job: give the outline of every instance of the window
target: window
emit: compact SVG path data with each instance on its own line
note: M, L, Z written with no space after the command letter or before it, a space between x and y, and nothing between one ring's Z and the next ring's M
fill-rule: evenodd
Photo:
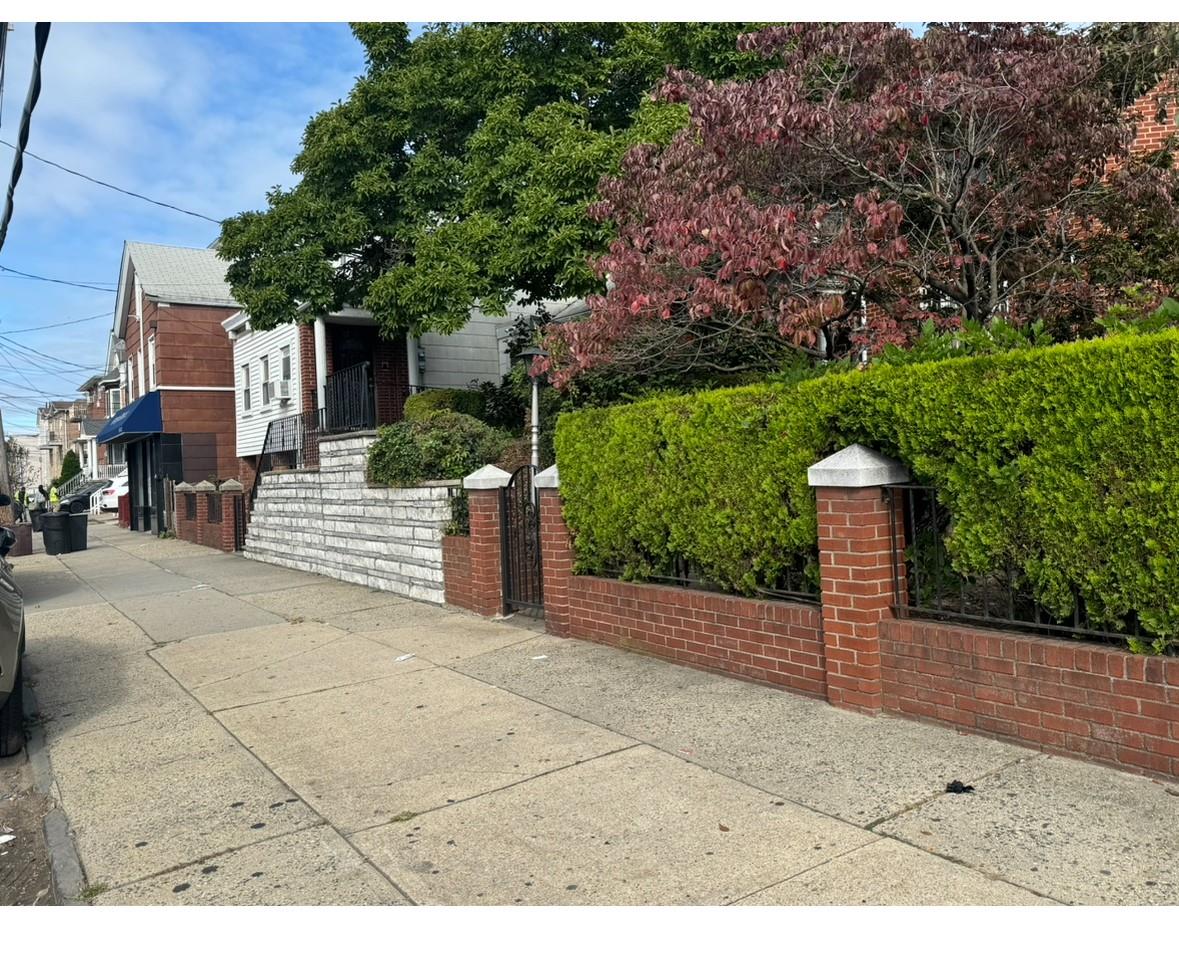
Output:
M122 407L122 402L121 398L122 392L120 388L108 388L106 395L108 417L112 417L120 411Z
M134 366L128 361L127 373L128 391L128 401L134 400L135 396L135 375Z
M243 410L248 411L251 409L251 391L250 368L247 363L241 367L242 374L243 394Z
M125 463L125 449L123 444L110 444L108 458L110 466L115 467L122 467Z
M262 369L262 402L264 406L269 404L271 396L270 371L270 364L269 357L263 357L261 361Z
M290 347L283 347L281 354L281 379L288 382L291 378L291 368Z
M154 390L157 385L157 356L155 335L154 334L149 337L148 346L148 359L149 379L150 387Z

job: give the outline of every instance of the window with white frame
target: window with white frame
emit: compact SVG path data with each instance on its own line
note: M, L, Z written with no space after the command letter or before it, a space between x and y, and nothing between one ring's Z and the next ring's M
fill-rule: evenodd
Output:
M122 392L120 388L108 388L106 392L107 410L108 417L112 417L122 409Z
M111 467L122 467L125 463L125 449L123 444L109 444L108 462Z
M243 410L248 411L251 409L251 388L250 369L249 364L241 365L243 392Z
M291 359L289 346L283 346L281 352L281 379L284 381L290 381L291 377Z
M132 363L128 360L127 371L128 395L128 402L134 400L136 395L135 386L135 369Z
M269 404L271 397L270 368L269 356L264 356L261 360L262 382L262 402L264 406Z
M156 339L154 333L149 337L148 346L148 367L150 388L154 390L157 386L157 360Z

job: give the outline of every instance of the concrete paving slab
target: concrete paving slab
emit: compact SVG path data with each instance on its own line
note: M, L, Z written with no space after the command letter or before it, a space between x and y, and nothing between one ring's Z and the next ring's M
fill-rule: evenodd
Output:
M311 651L347 636L345 632L319 623L291 624L281 621L276 624L214 634L196 636L158 650L154 656L186 689L192 690L278 663L290 657Z
M404 610L396 608L378 611L372 628L360 631L365 637L402 651L411 652L442 666L448 666L485 653L514 645L539 635L536 626L490 622L471 615L446 613L436 617L420 617L419 622L384 627L378 626L378 622L397 624L396 613ZM363 624L364 612L351 616L357 624Z
M362 637L341 634L340 638L239 673L192 688L192 693L211 711L260 703L430 668L429 662L420 659L398 660L399 653ZM157 655L165 663L167 654L180 644L161 649ZM334 630L323 625L314 625L321 629ZM186 640L184 647L194 642Z
M395 905L407 903L392 885L356 853L331 827L320 826L284 835L217 856L109 892L94 900L97 905L222 905L318 906L323 905Z
M15 579L23 594L26 614L31 612L69 608L99 603L104 599L71 571L58 563L56 569L47 566L29 571L30 564L17 568Z
M233 740L218 723L193 703L189 711L179 707L175 714L60 740L51 747L53 768L88 880L114 887L223 851L320 823L321 819Z
M1057 903L1013 885L891 839L882 839L836 857L781 883L765 889L739 902L743 905L794 906L894 906L1051 905Z
M315 585L277 590L262 591L243 595L243 600L291 620L307 620L328 621L334 615L359 611L367 611L383 607L411 605L408 598L360 586L333 581L325 578Z
M148 570L154 566L150 562L134 556L107 544L95 543L86 550L60 555L60 563L82 577L110 575L116 573L132 572Z
M60 571L64 568L60 559L61 555L47 555L35 549L40 548L39 535L34 535L34 543L35 553L28 555L7 558L14 568L16 578L19 582L22 576L49 571Z
M151 595L172 594L196 588L198 581L167 572L154 565L146 565L143 569L127 574L117 572L107 575L89 575L86 579L88 584L106 600L112 602Z
M100 601L94 604L63 609L26 611L26 641L30 651L42 645L65 643L74 645L103 641L115 643L130 650L145 650L153 643L135 624L110 604Z
M210 589L193 589L177 593L148 595L115 600L113 604L158 643L168 643L190 637L281 623L283 619L254 605Z
M560 905L727 904L873 840L871 834L641 745L415 818L356 834L352 841L421 904L537 904Z
M442 669L431 669L269 703L220 712L217 717L286 782L345 834L388 821L407 811L423 812L629 745L632 741Z
M290 589L330 583L327 579L311 574L254 561L238 555L223 555L211 556L202 555L181 557L160 561L161 566L170 572L184 576L234 596Z
M109 543L134 556L151 561L161 561L179 557L200 556L215 556L224 552L175 538L161 538L150 533L130 532L127 536L110 539Z
M457 670L662 748L689 760L829 814L866 826L940 792L948 781L976 779L1020 757L1035 756L1034 752L991 740L897 718L869 717L831 707L824 702L742 681L711 675L595 643L543 637L463 662Z
M1069 759L1041 756L1012 765L992 776L973 781L973 794L945 794L878 827L877 831L902 838L922 848L1003 877L1062 901L1083 904L1179 904L1179 836L1173 827L1179 819L1179 797L1152 780Z
M36 691L40 716L48 742L175 713L178 707L193 709L189 697L163 670L142 652L129 652L105 641L72 648L66 645L53 646L28 653L29 681Z
M454 615L456 610L423 602L406 601L405 603L394 603L379 607L334 613L319 618L325 622L353 633L362 633L381 641L386 631L394 631L414 626L431 626L444 623L447 618ZM495 622L476 619L478 623L491 624Z

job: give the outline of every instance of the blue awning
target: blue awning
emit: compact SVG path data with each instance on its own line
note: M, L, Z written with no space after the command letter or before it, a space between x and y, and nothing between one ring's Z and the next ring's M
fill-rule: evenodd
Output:
M140 436L159 433L163 431L161 404L159 391L151 391L130 404L108 421L95 439L99 443L125 442Z

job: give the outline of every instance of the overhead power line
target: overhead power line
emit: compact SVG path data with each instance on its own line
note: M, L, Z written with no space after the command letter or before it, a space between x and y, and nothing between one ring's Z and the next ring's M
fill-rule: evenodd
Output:
M44 358L57 364L62 370L71 369L92 373L98 373L105 372L105 368L78 364L51 355L22 344L11 337L0 335L0 340L10 345L15 349Z
M15 189L23 169L23 154L28 142L31 117L41 92L41 80L42 58L47 42L51 24L39 21L34 28L35 47L30 85L21 118L10 179L7 191L3 213L0 217L0 249L2 249L13 210L13 200Z
M109 293L117 292L115 287L110 285L101 286L97 283L81 282L51 278L25 272L0 265L0 271L23 278L69 286L97 290Z
M6 334L12 334L38 331L73 325L101 318L105 318L110 316L110 310L81 318L35 326L21 328L7 329L2 327L2 322L0 322L0 329Z
M221 224L221 220L165 202L156 200L136 192L103 181L26 150L25 155L48 165L95 184L134 198L193 217L217 224ZM0 139L0 144L16 149L14 145L6 140Z

